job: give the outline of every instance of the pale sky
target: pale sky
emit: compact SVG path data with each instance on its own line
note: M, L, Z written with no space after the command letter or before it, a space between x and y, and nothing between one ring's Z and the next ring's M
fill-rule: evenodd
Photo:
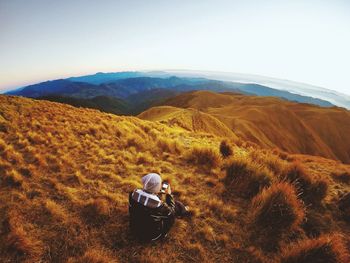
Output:
M138 1L98 0L0 0L0 91L6 90L46 80L95 73L100 71L107 72L134 70L184 69L218 71L254 74L302 82L350 94L350 1L344 0L263 0L221 0L171 0L142 0Z

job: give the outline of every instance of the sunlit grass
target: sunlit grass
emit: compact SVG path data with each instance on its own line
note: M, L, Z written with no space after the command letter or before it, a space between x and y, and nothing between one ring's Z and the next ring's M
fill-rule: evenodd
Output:
M328 241L322 237L335 229L345 235L347 243L350 230L345 220L349 214L348 208L340 205L348 201L340 201L340 193L344 196L349 189L347 172L350 168L335 161L315 157L293 156L276 149L272 151L263 149L254 144L240 140L231 141L211 134L189 132L178 126L170 127L161 123L144 121L137 118L115 116L88 109L80 109L56 103L0 96L0 119L1 125L0 134L0 261L7 262L181 262L257 262L268 259L284 260L302 254L308 254L311 247L321 248L324 243L336 252L336 258L345 258L347 252L335 248L334 243L342 245L344 241ZM140 178L147 172L157 172L170 182L175 196L191 207L193 215L191 219L177 220L167 239L163 242L144 246L137 243L130 237L128 227L128 193L141 185ZM322 236L316 241L308 241L312 235ZM261 244L275 244L277 248L271 249ZM286 213L281 215L277 212L283 208ZM270 222L274 227L273 231L267 227Z

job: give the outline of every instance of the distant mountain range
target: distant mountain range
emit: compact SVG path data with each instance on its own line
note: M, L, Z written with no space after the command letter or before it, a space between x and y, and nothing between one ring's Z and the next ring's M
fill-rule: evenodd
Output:
M272 96L282 98L286 100L317 105L324 107L331 107L335 105L325 100L307 96L292 93L288 91L271 88L260 84L224 81L193 76L194 77L179 77L171 75L165 72L119 72L115 73L98 73L91 75L48 81L28 86L5 93L8 95L14 95L62 102L76 106L97 108L103 111L120 114L137 114L150 107L172 96L185 92L199 90L206 90L218 92L234 92L248 95L267 96Z
M323 88L316 86L298 82L282 79L273 78L269 77L250 74L246 74L225 72L203 71L189 70L165 70L167 71L156 72L152 72L152 74L165 77L167 76L190 77L198 77L226 81L244 83L253 83L258 84L279 90L283 90L288 91L292 93L310 97L317 98L328 101L337 106L343 107L349 109L350 109L350 96L333 90Z

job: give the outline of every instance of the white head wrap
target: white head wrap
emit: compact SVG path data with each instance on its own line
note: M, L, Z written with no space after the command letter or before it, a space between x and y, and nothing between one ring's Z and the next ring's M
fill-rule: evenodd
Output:
M142 177L142 179L143 189L149 192L156 194L160 192L161 188L161 183L162 181L160 175L156 173L150 173Z

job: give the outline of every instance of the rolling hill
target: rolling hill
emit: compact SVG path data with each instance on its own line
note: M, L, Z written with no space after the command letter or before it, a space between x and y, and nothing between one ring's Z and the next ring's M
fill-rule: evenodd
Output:
M107 113L111 113L121 115L127 114L131 111L130 106L126 101L113 97L102 96L98 96L91 98L85 99L72 97L68 97L56 95L48 95L46 96L39 97L36 99L42 100L46 100L54 102L58 102L68 104L77 107L82 107L86 108L97 109Z
M207 133L223 137L228 137L233 140L237 140L238 138L228 127L218 120L210 115L199 111L194 109L182 109L174 107L166 106L158 106L150 109L138 115L139 118L154 121L159 121L167 124L173 126L175 125L190 131L197 132Z
M238 145L231 141L222 141L224 137L197 132L152 121L146 121L133 117L118 116L89 109L78 108L58 103L7 96L0 97L0 262L261 262L279 263L312 261L345 263L349 261L350 213L350 166L336 161L313 156L295 155L266 150L244 142ZM140 244L131 237L128 228L128 192L140 186L140 177L149 172L158 172L171 183L174 195L192 208L193 217L184 219L178 219L168 237L161 242L152 244ZM199 119L220 129L219 123L207 114L193 110ZM166 107L162 114L168 117L173 113L172 107ZM210 105L210 99L200 107Z
M35 98L37 99L63 103L78 107L97 109L103 112L116 114L121 115L136 115L153 106L162 103L164 100L177 95L181 92L179 92L168 89L160 89L154 88L154 89L142 91L130 95L123 99L115 97L107 96L98 96L90 98L79 98L66 96L54 95L49 95Z
M188 114L195 109L210 115L230 129L240 138L256 143L265 148L272 148L277 147L285 151L292 153L300 153L323 156L323 157L341 160L346 163L350 163L350 112L342 108L333 107L329 108L318 107L308 104L302 104L284 101L278 98L250 96L228 93L215 93L207 91L197 91L195 92L185 93L169 99L161 104L164 105L173 106L172 110L176 115L180 124L181 116L177 108L188 109L182 114ZM169 121L168 116L163 116L156 113L161 112L161 108L147 111L139 116L144 119ZM175 123L174 117L169 123ZM155 116L151 115L155 112Z

